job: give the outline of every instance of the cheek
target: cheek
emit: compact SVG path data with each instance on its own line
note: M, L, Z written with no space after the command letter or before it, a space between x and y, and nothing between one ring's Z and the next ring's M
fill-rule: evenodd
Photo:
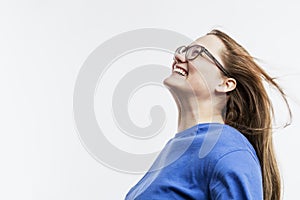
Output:
M191 64L189 69L190 71L190 73L188 79L189 82L197 92L210 92L214 91L216 83L218 79L218 71L210 64L204 63L200 63L203 65L195 66L195 64Z
M199 94L204 95L204 94L209 94L211 90L209 84L209 80L206 79L204 74L200 72L194 72L187 78L188 82L193 89L194 91L197 95Z
M219 69L213 64L208 61L204 58L200 58L190 63L189 62L190 70L191 68L192 72L197 73L201 75L206 78L211 78L213 79L217 77L219 73Z

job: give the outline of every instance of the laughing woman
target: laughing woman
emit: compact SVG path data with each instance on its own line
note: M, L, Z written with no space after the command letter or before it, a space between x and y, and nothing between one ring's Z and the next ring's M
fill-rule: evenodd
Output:
M172 74L164 80L164 84L169 90L173 96L179 112L177 133L166 145L150 169L144 176L126 195L126 200L216 200L227 200L231 199L240 200L279 200L281 196L281 185L280 176L273 148L272 131L273 110L271 101L264 87L263 80L279 91L287 105L287 109L291 118L291 112L284 93L274 80L256 63L251 55L240 45L226 34L218 30L214 30L206 35L201 37L188 46L180 46L175 53Z

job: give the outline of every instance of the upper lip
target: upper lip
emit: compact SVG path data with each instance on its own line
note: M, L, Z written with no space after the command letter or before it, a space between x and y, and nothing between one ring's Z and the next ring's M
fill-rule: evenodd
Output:
M179 68L185 71L186 73L187 74L188 74L188 70L182 66L181 67L178 63L174 62L173 67L172 67L174 71L175 68Z

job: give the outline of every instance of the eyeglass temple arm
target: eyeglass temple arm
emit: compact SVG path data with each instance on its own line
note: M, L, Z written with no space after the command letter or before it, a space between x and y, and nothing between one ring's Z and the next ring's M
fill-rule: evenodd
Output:
M203 50L214 62L217 66L225 75L229 76L228 72L224 69L224 68L219 62L208 50L204 48Z

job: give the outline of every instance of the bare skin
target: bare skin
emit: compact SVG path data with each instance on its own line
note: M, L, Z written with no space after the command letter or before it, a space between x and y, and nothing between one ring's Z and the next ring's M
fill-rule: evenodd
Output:
M235 79L226 77L222 73L212 60L203 53L202 55L191 61L187 61L184 54L175 54L175 62L174 66L178 66L188 71L188 76L183 76L173 71L171 75L165 79L163 83L170 91L177 105L178 111L178 125L177 132L180 132L197 124L202 123L210 123L214 122L219 123L224 123L222 115L222 110L226 103L226 92L233 90L236 86L236 82ZM191 44L189 46L196 44L203 45L224 67L224 65L221 59L221 51L225 48L222 42L214 35L206 35L196 40Z

